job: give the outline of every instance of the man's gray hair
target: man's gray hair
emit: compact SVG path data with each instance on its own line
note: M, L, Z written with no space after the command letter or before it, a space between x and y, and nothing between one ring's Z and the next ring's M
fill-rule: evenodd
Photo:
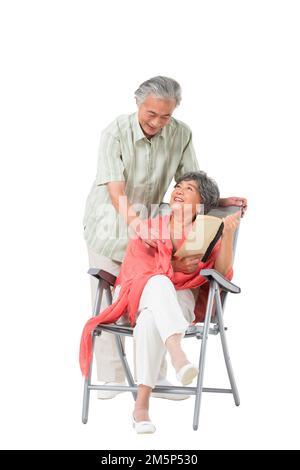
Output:
M182 181L190 181L192 180L196 182L199 193L201 197L201 204L204 204L204 214L207 214L213 207L217 207L218 205L220 195L218 186L216 182L212 178L208 177L204 171L196 171L194 172L188 172L183 175L176 180L176 183L180 183Z
M139 87L135 92L135 96L138 107L147 97L147 96L152 95L158 98L167 100L176 99L176 107L180 104L181 98L181 88L178 82L177 83L174 79L163 76L156 76L142 83Z

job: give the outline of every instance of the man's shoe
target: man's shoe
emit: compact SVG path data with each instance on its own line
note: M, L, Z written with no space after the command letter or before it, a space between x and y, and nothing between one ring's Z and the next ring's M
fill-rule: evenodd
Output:
M184 400L190 398L190 395L180 394L178 394L164 393L155 392L151 394L151 397L158 398L160 398L172 400ZM156 385L157 386L166 386L170 387L174 385L166 379L158 379Z
M98 390L97 393L97 398L100 399L111 399L115 397L117 395L121 393L123 393L123 391L103 390ZM126 382L124 381L122 382L104 382L103 386L104 385L111 386L125 386L126 384Z

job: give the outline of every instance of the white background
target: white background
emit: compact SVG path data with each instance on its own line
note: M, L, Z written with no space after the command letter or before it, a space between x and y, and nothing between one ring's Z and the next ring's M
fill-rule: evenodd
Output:
M92 1L22 1L6 0L0 6L1 82L1 295L1 373L0 404L1 448L12 449L253 449L299 448L299 357L298 234L300 74L299 57L299 1L236 0ZM242 287L242 294L228 298L226 314L230 350L241 398L241 406L236 408L230 395L204 394L198 432L192 430L193 398L180 403L153 399L151 417L158 431L152 436L136 436L130 424L132 398L126 394L102 403L92 394L88 425L81 424L82 380L78 364L78 348L82 327L91 313L87 254L82 232L82 220L86 198L96 173L97 152L101 130L118 115L135 111L134 91L142 81L159 74L178 79L183 89L183 102L173 115L186 122L193 130L194 142L201 167L218 181L223 196L246 196L250 206L241 226L234 281ZM204 385L226 387L228 383L220 354L219 338L210 337ZM199 342L186 345L190 355L196 357Z

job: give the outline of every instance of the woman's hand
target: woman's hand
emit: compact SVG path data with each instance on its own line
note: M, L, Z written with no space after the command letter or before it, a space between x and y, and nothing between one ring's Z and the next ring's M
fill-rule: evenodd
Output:
M223 230L222 234L222 238L233 237L234 233L238 226L240 222L241 215L241 211L237 211L237 212L227 216L228 217L223 218L224 227Z
M179 271L188 274L194 272L198 267L199 263L201 260L201 256L197 255L193 255L195 256L191 256L182 258L172 258L171 262L174 272Z

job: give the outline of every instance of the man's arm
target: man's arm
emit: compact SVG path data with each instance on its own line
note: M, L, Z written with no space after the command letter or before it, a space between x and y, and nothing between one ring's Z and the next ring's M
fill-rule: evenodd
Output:
M108 183L107 184L107 188L113 205L116 211L121 215L122 215L127 225L131 225L134 228L140 221L138 215L130 204L127 197L125 193L125 181L113 181Z
M182 154L182 157L179 165L176 171L175 177L175 181L185 173L192 171L199 171L200 169L199 165L194 148L192 138L192 133L190 130L188 140ZM233 205L234 206L241 206L241 217L243 217L247 209L247 199L243 197L230 197L226 198L219 198L219 205L224 207Z
M196 171L200 171L199 165L194 148L192 140L192 134L190 130L187 142L184 149L183 148L182 157L180 163L177 169L174 177L175 181L184 174L188 172Z
M159 239L159 235L158 231L152 228L149 230L147 222L141 220L131 204L130 203L125 192L125 181L113 181L107 183L107 188L113 205L115 209L124 219L127 225L130 225L135 232L144 242L147 246L156 247L157 245L156 240Z
M153 230L148 235L148 230L146 224L140 219L130 203L125 192L125 182L124 167L122 159L120 140L116 131L117 126L116 121L110 125L110 131L106 129L102 134L101 137L98 155L98 166L96 180L96 185L106 185L112 203L115 209L124 219L127 225L130 225L137 235L141 237L147 245L155 247L157 245L155 241L158 238Z
M219 201L219 205L224 207L229 206L239 206L241 209L241 217L243 217L247 208L247 199L242 197L229 197L227 198L220 198Z

